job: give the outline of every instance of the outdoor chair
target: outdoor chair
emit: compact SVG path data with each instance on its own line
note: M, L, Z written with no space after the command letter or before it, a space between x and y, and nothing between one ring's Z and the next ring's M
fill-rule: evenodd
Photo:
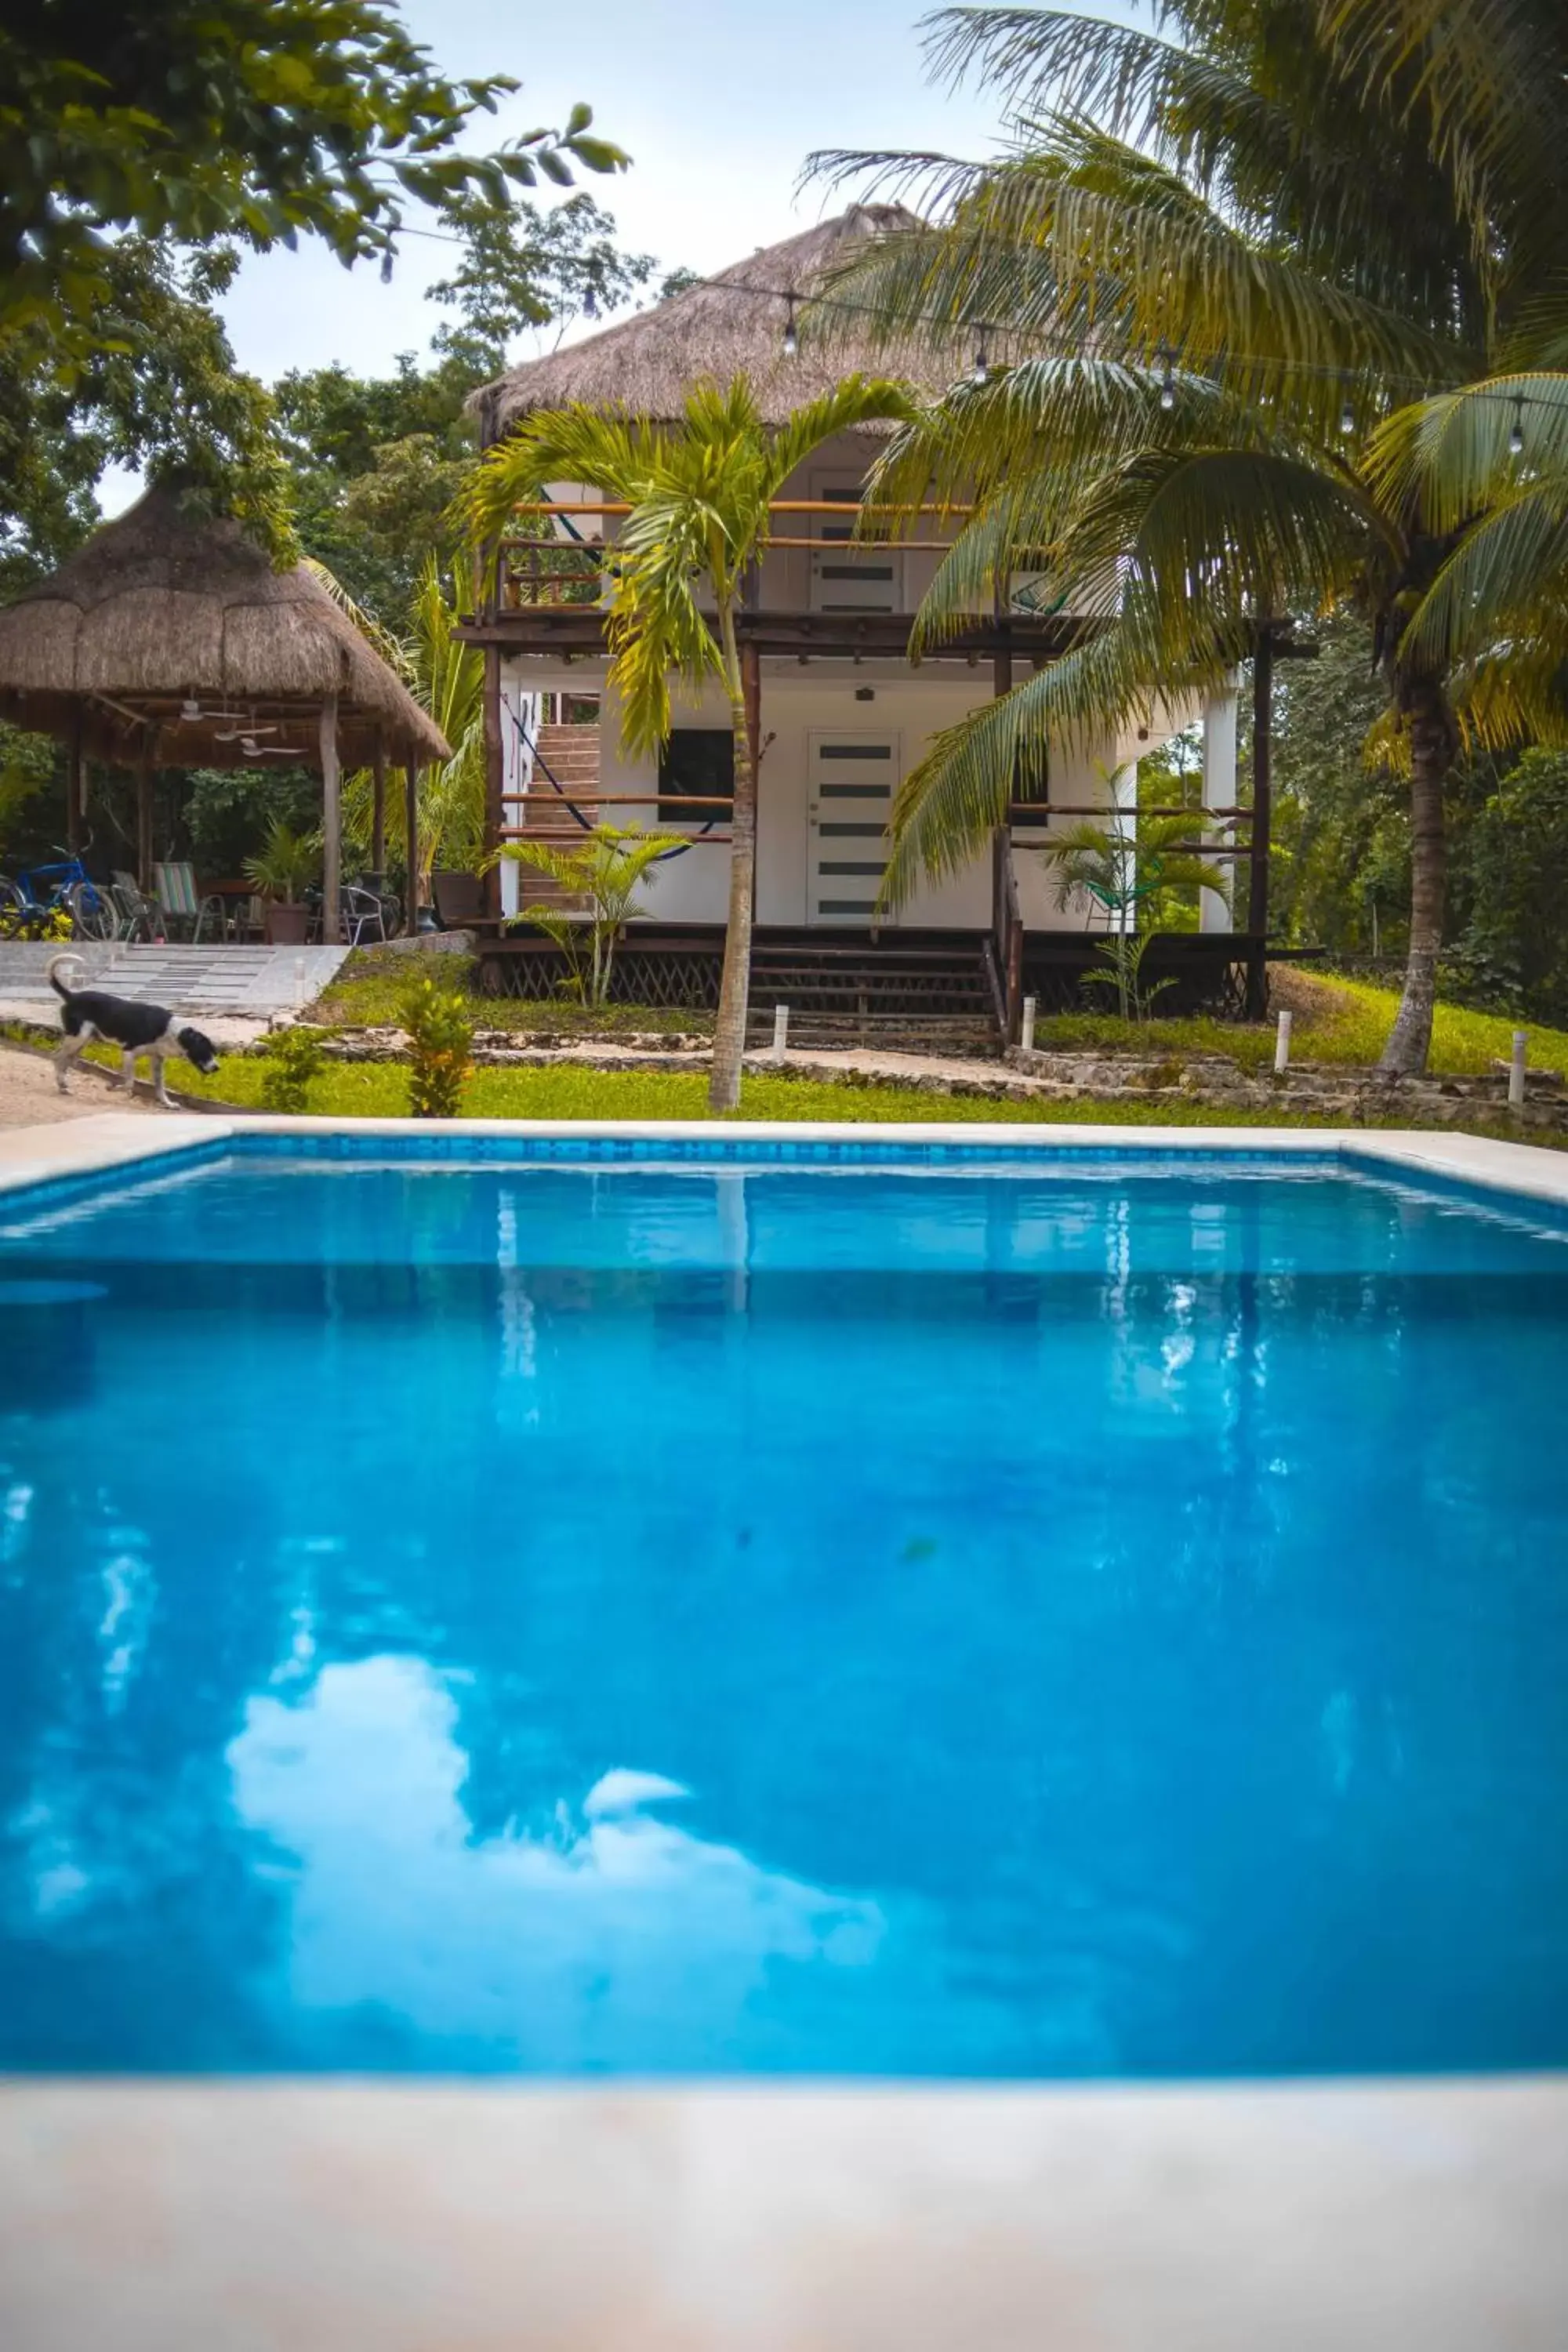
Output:
M379 894L358 886L345 883L340 889L340 924L342 936L350 947L358 949L368 938L380 944L386 944L387 933L383 901Z
M190 923L192 943L201 943L204 928L210 926L213 935L220 940L225 937L226 910L221 894L199 895L193 866L187 862L157 863L153 868L155 898L167 925Z
M141 941L151 943L163 939L163 922L157 902L145 895L129 872L116 871L108 892L115 916L115 939L126 942Z

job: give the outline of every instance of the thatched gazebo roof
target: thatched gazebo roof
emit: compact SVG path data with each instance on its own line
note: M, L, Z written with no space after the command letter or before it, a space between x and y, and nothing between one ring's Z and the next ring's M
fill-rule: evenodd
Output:
M879 351L839 320L831 337L803 336L798 355L786 357L782 344L793 293L802 305L868 241L920 227L917 217L899 205L858 205L795 237L760 250L694 288L536 362L520 364L471 398L489 437L500 438L527 413L575 402L658 420L677 416L692 384L707 377L725 383L742 373L751 380L768 424L783 424L799 405L831 392L849 372L895 375L930 385L951 373L931 350Z
M330 698L337 698L336 744L345 765L369 765L376 758L418 765L452 756L439 730L314 574L303 566L279 573L237 521L202 513L173 486L151 489L125 514L103 525L59 571L0 612L0 715L26 729L76 740L86 756L118 764L246 766L241 733L252 722L268 754L321 766L320 716Z

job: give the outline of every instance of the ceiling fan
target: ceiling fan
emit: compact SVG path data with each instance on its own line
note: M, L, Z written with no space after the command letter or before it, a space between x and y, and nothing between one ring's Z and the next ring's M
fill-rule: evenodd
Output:
M264 725L242 725L227 730L215 730L215 740L224 742L238 740L247 745L261 735L275 734L281 730L277 724ZM211 717L237 717L240 714L215 713Z
M215 720L246 721L250 715L245 711L218 709L205 710L195 698L187 696L182 703L178 716L181 723L194 724Z

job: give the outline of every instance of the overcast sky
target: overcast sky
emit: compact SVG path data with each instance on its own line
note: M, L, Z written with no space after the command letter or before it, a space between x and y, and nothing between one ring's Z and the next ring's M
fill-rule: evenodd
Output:
M814 190L796 199L794 185L805 154L818 147L936 147L964 153L987 152L994 142L994 105L967 90L955 98L927 81L917 29L922 0L793 0L776 8L741 0L402 0L409 28L451 74L513 73L525 86L497 123L481 116L485 140L563 120L578 98L594 106L597 127L633 154L633 170L615 180L586 183L616 215L625 244L657 255L661 264L710 271L801 228L841 203ZM432 328L445 314L423 296L456 257L450 247L409 238L390 287L371 265L347 272L321 247L249 258L225 306L238 363L269 381L289 369L341 362L361 374L384 372L400 351L426 352Z

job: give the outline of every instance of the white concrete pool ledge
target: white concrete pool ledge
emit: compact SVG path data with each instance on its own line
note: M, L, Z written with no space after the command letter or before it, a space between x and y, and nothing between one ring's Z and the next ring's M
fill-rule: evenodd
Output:
M780 1143L983 1148L1014 1159L1048 1161L1055 1155L1085 1149L1169 1156L1276 1155L1380 1163L1393 1173L1474 1186L1568 1208L1568 1152L1456 1133L1411 1130L1057 1124L1042 1127L980 1121L933 1123L451 1120L435 1124L408 1118L226 1118L175 1112L160 1118L108 1112L68 1123L0 1131L0 1193L46 1182L110 1172L186 1149L264 1134L377 1136L431 1142L471 1136L477 1140L668 1142L689 1150L708 1140L725 1149Z

